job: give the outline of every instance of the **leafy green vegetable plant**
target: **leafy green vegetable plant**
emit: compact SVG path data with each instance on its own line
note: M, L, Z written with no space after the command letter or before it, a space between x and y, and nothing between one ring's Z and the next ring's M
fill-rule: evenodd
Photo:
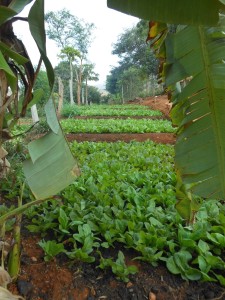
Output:
M156 120L142 119L136 120L130 118L125 120L119 119L91 119L83 120L73 119L61 120L61 124L63 129L66 133L129 133L135 133L166 132L175 132L175 128L173 128L171 122L167 120Z
M62 110L62 116L66 117L83 116L131 116L162 116L162 113L160 111L154 110L149 109L147 106L133 105L96 105L86 106L68 105L64 105L63 109Z
M64 245L61 243L57 243L57 242L53 240L51 241L47 241L43 240L38 243L40 247L44 250L45 254L44 260L46 261L50 261L52 259L57 255L60 253L61 253L65 252Z
M225 233L225 207L220 203L212 199L208 202L200 201L198 211L195 216L195 223L188 227L185 221L178 213L175 207L176 201L176 176L174 170L174 150L172 146L156 144L148 141L143 143L134 142L128 143L119 142L115 143L95 143L87 142L79 143L75 142L71 144L72 152L79 154L78 159L82 170L81 175L74 183L65 189L61 195L63 205L59 206L55 200L49 201L43 205L29 210L29 216L34 222L28 227L45 236L49 229L61 243L70 240L70 247L65 251L69 258L89 262L96 261L94 253L102 248L107 248L114 246L116 242L137 251L136 259L143 260L155 266L160 262L165 262L168 268L172 273L179 274L186 280L197 280L218 281L224 285L225 281L224 253ZM52 227L48 229L42 225L47 222L51 223ZM106 261L105 264L112 265L112 261Z
M110 258L105 259L105 257L104 259L99 251L99 253L101 257L100 260L99 268L104 269L110 267L112 271L116 276L116 278L121 280L125 282L128 282L129 280L129 276L130 274L134 274L138 272L138 268L134 265L127 266L125 262L125 258L123 253L124 252L120 251L118 253L118 257L115 262L114 260Z

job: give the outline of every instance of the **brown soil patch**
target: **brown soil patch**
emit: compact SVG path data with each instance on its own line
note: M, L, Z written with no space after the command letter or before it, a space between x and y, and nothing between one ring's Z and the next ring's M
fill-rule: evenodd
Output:
M169 100L167 95L159 95L161 96L150 97L146 97L148 98L138 100L128 101L128 103L133 104L138 104L148 106L152 109L160 110L166 117L169 117L169 114L172 106Z
M98 142L115 142L120 141L129 142L134 140L140 142L146 141L147 140L151 140L158 143L169 144L174 144L175 142L175 138L174 134L170 133L145 133L139 134L133 133L125 134L127 133L121 134L104 134L80 133L78 134L67 134L66 136L68 141L70 142L75 140L79 142L87 141Z
M49 262L43 260L44 255L37 243L41 237L31 236L23 239L23 250L21 258L21 273L16 284L10 284L9 289L15 294L22 293L29 300L129 300L174 300L221 299L225 299L225 289L215 283L189 282L182 280L179 276L175 276L168 272L166 268L162 265L154 267L147 263L134 261L132 259L138 254L131 250L122 249L128 265L135 264L138 268L139 272L134 275L130 275L130 281L126 283L116 280L114 275L108 270L102 270L96 267L97 263L88 264L74 261L70 262L66 261L64 256L59 256L55 259ZM117 257L117 252L122 247L118 244L115 248L105 250L104 257Z

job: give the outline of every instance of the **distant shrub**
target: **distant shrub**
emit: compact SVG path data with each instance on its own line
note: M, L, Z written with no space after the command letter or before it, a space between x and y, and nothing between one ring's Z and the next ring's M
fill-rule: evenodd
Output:
M80 115L80 113L79 109L77 105L65 104L62 109L61 114L61 116L69 118L75 116Z

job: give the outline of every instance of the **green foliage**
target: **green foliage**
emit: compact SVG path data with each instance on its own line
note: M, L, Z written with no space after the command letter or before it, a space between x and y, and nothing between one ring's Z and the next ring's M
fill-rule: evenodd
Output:
M140 20L137 25L127 30L119 36L118 40L113 46L113 54L118 55L120 59L119 66L115 67L110 71L110 75L107 76L106 89L113 94L119 93L121 97L126 100L135 98L143 94L147 96L156 94L155 86L158 86L156 78L153 83L150 76L156 75L158 67L158 61L155 55L151 49L146 43L146 39L148 31L148 21Z
M74 180L79 174L79 169L75 160L65 139L60 125L57 118L53 101L49 100L45 106L46 117L48 125L51 130L48 134L40 138L29 143L28 148L30 156L30 159L23 162L23 168L26 179L36 199L41 199L43 200L54 195Z
M99 89L93 86L87 86L88 95L87 99L88 103L92 103L99 104L101 101L101 92L100 94Z
M94 27L93 23L84 23L84 21L71 14L67 9L65 9L55 12L52 11L45 14L45 18L47 25L47 31L46 29L47 34L50 39L54 40L59 48L71 47L78 50L82 55L87 53L90 45L91 37L91 32Z
M160 21L172 24L193 24L212 25L217 23L219 18L219 14L221 10L225 10L224 0L218 0L214 1L208 0L200 0L197 2L194 0L190 0L188 3L184 1L174 0L169 2L166 0L160 0L156 2L155 0L142 0L141 2L138 0L125 0L121 1L117 0L107 0L107 4L109 8L112 8L124 13L135 16L142 19Z
M163 114L159 111L155 110L150 110L148 107L137 105L104 105L79 106L75 105L64 105L62 111L62 116L67 117L71 117L79 115L80 116L134 116L160 116Z
M196 215L196 223L191 227L187 227L175 209L176 197L176 180L173 165L173 146L157 145L151 142L140 143L134 142L128 144L120 142L111 144L105 143L76 143L72 145L73 152L79 154L79 163L82 167L82 175L61 194L62 201L58 200L52 200L47 202L40 207L32 207L27 210L27 217L33 221L28 227L32 232L39 232L44 236L50 231L54 238L52 243L46 244L46 260L51 259L59 253L65 253L69 258L89 262L94 262L96 257L93 253L97 250L101 252L101 248L108 248L118 242L137 251L137 258L149 262L155 267L159 261L165 261L169 270L175 274L180 274L184 279L195 280L199 279L213 281L218 280L223 284L225 273L223 260L225 239L225 207L214 199L201 204L199 211ZM116 276L125 281L134 270L123 264L123 258L119 260L105 259L100 256L100 267L111 267Z
M158 133L162 132L173 133L175 132L175 128L173 128L170 121L166 120L136 119L126 118L128 119L85 119L64 119L60 121L62 128L65 133L129 133ZM26 125L21 125L16 127L15 134L19 134L26 131L29 127ZM45 121L43 125L37 126L38 132L46 132ZM75 111L76 114L76 108Z
M128 118L124 120L122 119L114 120L116 119L86 119L88 120L73 119L61 120L61 124L63 129L65 133L124 133L128 132L133 133L140 133L163 132L175 132L175 130L172 126L170 121L166 120L137 119Z
M137 258L148 262L155 266L161 261L166 262L168 269L175 274L179 274L185 279L193 280L218 281L224 285L225 275L224 249L225 241L225 206L214 199L207 202L202 201L200 208L196 216L196 223L192 226L187 226L175 209L176 197L176 178L173 163L173 146L157 145L151 142L140 143L134 142L128 144L120 142L116 143L75 143L72 146L74 153L79 153L79 162L82 167L82 175L61 194L63 204L59 206L57 201L50 201L41 207L31 208L26 215L32 220L35 232L47 233L44 223L52 224L51 231L57 240L64 241L69 239L72 243L66 253L71 259L80 259L86 261L95 261L94 251L113 246L117 242L122 243L125 247L135 249L137 253ZM127 271L122 255L116 262L111 259L100 259L101 267L111 266L117 276L125 281L131 270Z
M146 39L148 32L148 21L140 20L136 25L131 28L127 29L119 36L117 41L113 45L113 49L112 54L118 55L120 59L120 66L123 66L125 68L125 72L129 70L130 68L140 72L139 76L145 77L153 74L157 74L158 65L158 61L155 55L150 47L146 43Z
M15 20L19 21L15 16L26 7L30 1L23 1L23 5L21 1L10 1L3 3L1 7L7 16L5 20L2 16L1 25L0 52L1 67L2 71L0 80L2 88L1 90L0 127L1 138L0 141L0 146L7 138L2 138L2 132L3 130L8 133L8 139L11 131L17 122L20 116L25 116L26 111L31 103L40 99L40 93L36 91L33 92L35 78L38 74L39 68L35 71L22 41L17 38L13 31L13 24ZM44 21L44 2L41 0L36 0L33 3L28 14L27 19L29 26L30 32L36 44L46 68L48 82L51 88L54 81L54 76L52 67L46 55ZM9 97L8 93L7 95L9 86L12 93ZM6 13L10 11L10 16ZM18 96L20 93L20 100Z
M54 241L45 241L43 240L38 243L40 247L44 250L45 254L44 260L46 261L50 261L52 259L57 255L64 252L64 245L61 243L57 243L57 242L53 240Z
M225 74L225 69L223 61L225 57L223 50L225 44L224 31L225 21L223 16L218 27L201 27L187 26L168 38L166 42L167 46L167 63L165 67L166 75L166 82L172 89L175 83L182 79L188 78L186 85L179 93L174 93L173 97L174 107L172 114L173 121L179 126L178 137L176 147L176 164L178 169L185 184L192 184L191 191L194 193L206 198L215 197L213 198L223 199L225 194L225 179L224 172L225 168L224 159L225 154L224 131L224 117L223 104L225 100L224 93L224 87L222 83L223 74ZM181 47L182 40L188 43L189 47ZM204 148L204 155L201 154ZM190 45L188 41L192 41Z
M76 106L78 105L64 104L62 109L61 114L63 117L67 117L68 118L80 115L80 107Z
M43 90L43 96L39 102L37 104L38 111L39 115L40 116L44 114L44 105L48 100L50 97L50 88L49 86L47 74L45 70L40 70L36 79L34 87L34 90L38 90L39 89Z
M108 259L103 258L100 253L101 258L100 261L99 268L104 269L108 267L109 267L113 270L112 271L116 276L116 278L121 280L125 282L128 282L129 280L129 275L137 273L138 271L137 267L133 265L127 266L125 262L125 258L123 252L121 251L119 251L117 260L115 262L110 258L106 258Z

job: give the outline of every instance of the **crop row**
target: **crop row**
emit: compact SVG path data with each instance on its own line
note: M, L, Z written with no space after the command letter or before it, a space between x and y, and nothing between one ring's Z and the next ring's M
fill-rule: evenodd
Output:
M175 209L176 197L176 178L173 163L173 146L157 145L149 141L142 143L132 142L128 144L120 142L111 144L103 143L72 143L72 151L77 157L82 171L81 176L71 185L61 193L61 207L55 199L44 204L44 208L36 207L29 210L26 215L32 219L33 224L27 227L34 232L40 232L45 235L50 229L54 234L55 240L48 242L44 240L39 244L44 248L47 260L58 253L63 252L70 258L91 262L96 258L95 251L110 247L119 242L137 251L137 257L155 266L160 261L164 261L171 272L175 274L180 274L184 279L197 280L201 279L211 281L219 280L221 284L225 285L225 263L223 259L225 243L225 207L218 202L213 200L203 202L199 211L196 216L196 221L193 227L187 227ZM64 241L70 241L68 246Z
M164 132L173 132L176 130L172 126L170 121L166 120L160 120L138 119L140 120L132 119L128 119L124 120L118 119L88 119L84 120L70 119L61 120L61 124L63 129L66 133L113 133L133 133Z
M138 105L122 105L118 106L112 105L113 106L107 105L99 105L83 106L79 106L79 107L75 105L71 106L72 105L65 105L63 108L61 115L65 117L82 116L160 116L163 114L159 111L155 110L151 110L147 107Z

